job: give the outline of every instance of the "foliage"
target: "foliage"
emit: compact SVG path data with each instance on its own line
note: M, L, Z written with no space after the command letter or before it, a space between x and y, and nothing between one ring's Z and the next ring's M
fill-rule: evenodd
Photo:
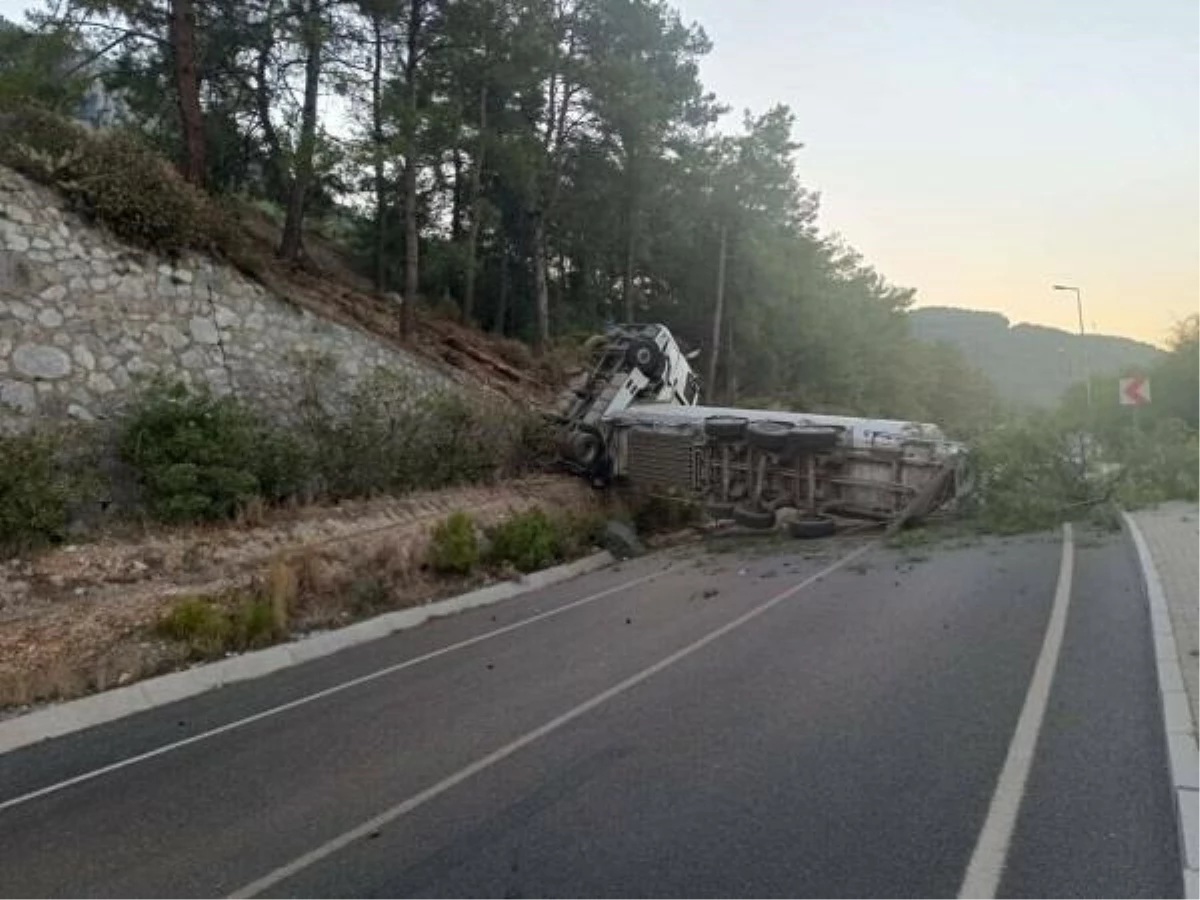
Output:
M456 511L435 526L432 532L428 552L428 563L434 571L443 574L465 575L473 571L480 559L480 550L475 524L470 515L461 511Z
M234 591L217 598L189 597L176 602L156 623L155 630L160 636L185 645L192 659L206 659L267 646L281 639L286 633L286 621L281 621L270 600L251 592Z
M1092 501L1102 498L1090 481L1084 462L1087 444L1080 434L1067 431L1049 417L1039 416L998 428L982 437L973 448L970 467L975 483L969 499L985 529L999 533L1015 533L1051 527Z
M314 492L334 498L438 488L520 474L544 458L544 431L529 413L476 400L451 390L424 392L405 375L380 369L362 380L348 395L336 400L319 381L312 382L299 427L300 439L308 446L311 465L320 482Z
M561 522L554 521L543 509L535 507L515 514L503 522L487 530L489 545L487 556L488 562L494 565L510 564L520 572L529 572L544 568L562 559L565 551L565 530Z
M76 479L67 472L61 461L62 439L57 435L37 431L13 436L0 435L0 551L20 551L61 538L66 529L68 502L72 497Z
M92 132L37 107L20 106L0 113L0 162L58 189L77 207L130 243L163 253L176 253L189 249L219 252L232 242L231 229L218 206L207 195L184 182L177 172L135 136L121 131Z
M66 110L78 104L85 90L87 79L74 59L79 53L74 41L63 31L31 32L0 18L0 105L24 102L38 103L54 109Z
M421 309L419 294L498 333L551 350L556 335L590 331L613 319L662 320L713 363L705 398L733 402L745 397L805 409L939 420L960 434L975 433L998 411L989 387L958 353L913 339L905 317L914 292L891 285L844 242L818 232L818 197L796 177L796 118L785 105L746 114L736 134L714 127L724 108L698 77L710 44L702 28L660 0L514 0L417 0L405 4L194 0L197 86L187 84L171 53L174 9L153 0L90 0L88 24L49 14L36 22L39 39L70 39L94 54L108 90L117 93L141 139L189 172L199 138L181 110L196 88L204 98L202 140L208 186L284 210L289 258L299 253L297 223L321 216L337 222L378 289L414 295L403 310ZM165 166L151 165L125 135L90 139L88 153L118 174L101 174L99 162L53 156L83 139L70 133L48 141L21 140L37 152L17 161L38 170L131 238L164 248L215 247L252 272L232 228ZM328 478L342 496L415 480L393 466L385 478L363 480L345 460ZM331 92L345 100L352 124L339 130L311 100ZM130 168L149 174L144 211L125 198ZM721 314L714 314L720 246L728 247ZM523 365L528 352L509 344L505 357ZM389 432L387 458L403 439ZM480 468L459 458L446 465Z
M1173 499L1196 500L1198 495L1198 478L1200 474L1200 458L1196 432L1179 419L1168 419L1156 422L1151 430L1133 430L1129 440L1119 447L1121 458L1121 477L1116 486L1116 496L1125 507L1131 508Z
M120 453L139 478L151 513L164 521L181 522L232 518L243 504L258 496L281 498L293 492L300 479L301 458L282 434L269 431L233 397L218 397L205 389L193 389L182 383L158 380L150 384L130 410L119 438Z

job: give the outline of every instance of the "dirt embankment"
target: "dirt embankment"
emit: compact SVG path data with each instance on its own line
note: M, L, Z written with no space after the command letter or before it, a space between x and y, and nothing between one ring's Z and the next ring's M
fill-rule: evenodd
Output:
M180 598L212 596L268 578L270 566L285 564L299 583L303 606L291 611L294 630L328 627L377 611L419 604L479 582L481 578L450 581L433 577L423 566L431 527L455 510L467 510L481 527L495 523L511 512L538 506L549 512L599 510L606 499L574 478L537 476L501 485L414 494L409 496L273 512L263 524L175 529L127 539L108 538L0 563L0 709L101 690L183 665L187 660L182 649L154 635L153 624Z

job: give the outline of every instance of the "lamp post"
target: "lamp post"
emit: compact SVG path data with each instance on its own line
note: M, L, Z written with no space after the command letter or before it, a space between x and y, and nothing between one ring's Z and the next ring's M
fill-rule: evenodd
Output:
M1083 364L1087 407L1090 419L1092 412L1092 388L1090 380L1090 368L1088 362L1088 354L1086 344L1082 340L1085 336L1083 311L1082 306L1081 292L1078 287L1058 284L1051 286L1056 291L1063 291L1074 292L1077 301L1078 323L1083 355Z

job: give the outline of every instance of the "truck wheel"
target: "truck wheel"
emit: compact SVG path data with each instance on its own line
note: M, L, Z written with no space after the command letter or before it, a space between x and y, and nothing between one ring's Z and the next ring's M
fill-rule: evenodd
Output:
M743 506L736 506L733 511L733 518L736 523L747 528L762 530L774 528L776 515L774 511L762 511Z
M752 446L768 452L781 452L789 446L789 441L793 431L792 426L782 423L767 421L752 421L747 426L747 439Z
M795 452L813 453L831 450L837 446L841 432L837 428L825 426L800 426L792 429L788 440L789 448Z
M666 361L662 352L654 342L643 339L638 339L631 342L626 354L626 361L632 367L639 368L646 377L652 380L657 379L662 373Z
M599 436L590 430L581 429L572 434L571 448L575 461L582 466L590 470L596 463L602 452L602 442Z
M834 521L827 517L821 516L817 517L808 517L788 522L788 531L791 536L798 539L812 539L828 537L834 535L836 528Z
M729 416L712 416L705 419L704 426L705 434L709 437L719 441L734 441L741 440L745 434L747 426L747 420L742 418Z

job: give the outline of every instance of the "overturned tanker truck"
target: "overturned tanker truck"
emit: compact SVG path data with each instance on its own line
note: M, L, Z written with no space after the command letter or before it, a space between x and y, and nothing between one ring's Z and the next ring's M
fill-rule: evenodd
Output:
M567 468L600 486L624 482L641 491L661 492L702 503L710 517L764 530L784 521L794 537L818 537L835 532L835 518L862 518L899 524L919 518L952 502L961 488L965 447L947 439L935 424L822 415L794 412L699 406L700 384L689 362L696 354L685 354L665 325L616 325L589 341L591 356L587 368L575 376L559 398L555 412L561 457Z

